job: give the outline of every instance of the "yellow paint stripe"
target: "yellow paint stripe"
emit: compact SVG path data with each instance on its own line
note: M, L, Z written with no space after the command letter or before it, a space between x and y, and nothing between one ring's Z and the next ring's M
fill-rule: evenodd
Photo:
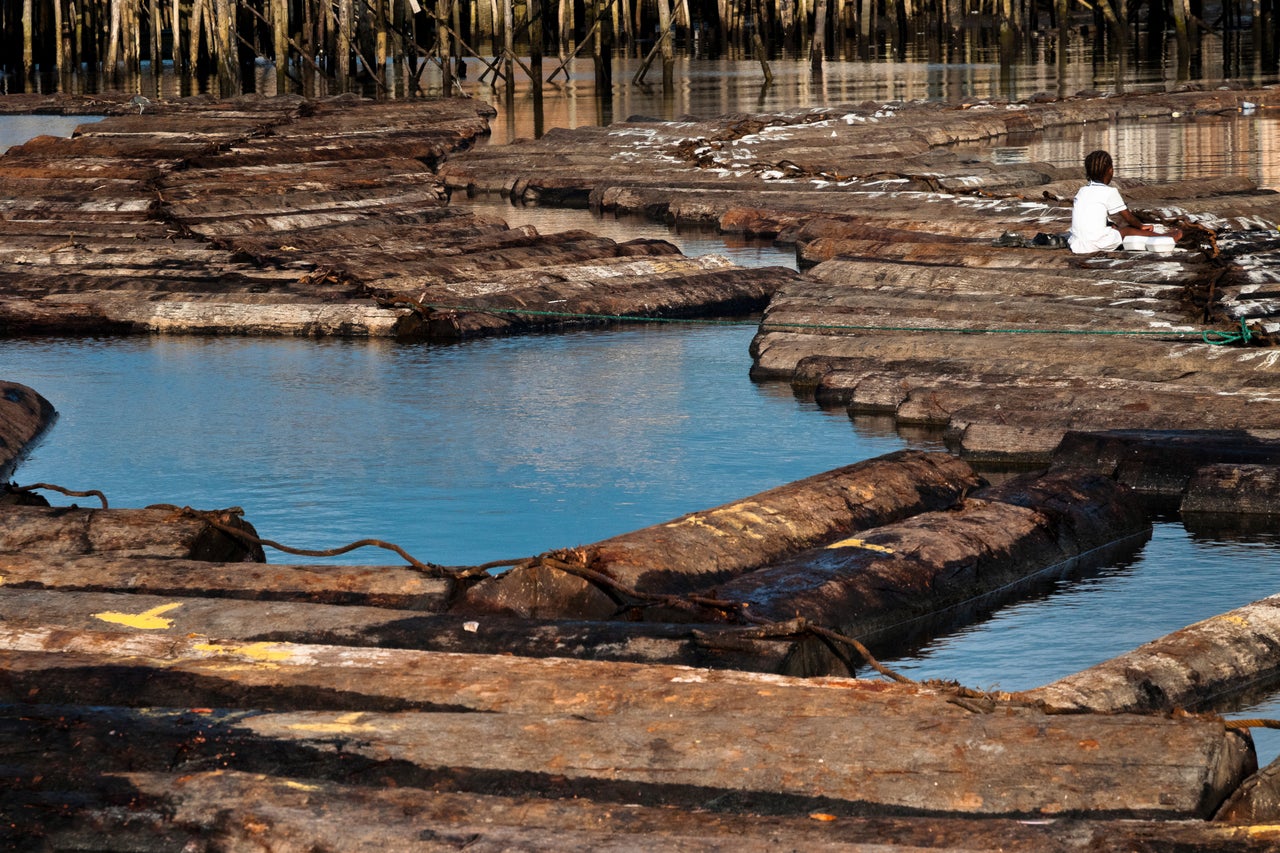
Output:
M375 730L374 726L356 723L364 712L353 712L336 717L332 722L322 723L301 723L288 726L291 730L329 734L341 734Z
M219 654L227 654L244 656L260 661L266 662L286 660L291 657L291 653L277 644L266 642L259 642L248 644L226 644L204 643L195 644L192 648L197 651Z
M137 614L109 611L92 614L93 617L103 621L127 626L140 630L158 630L167 629L172 626L172 619L163 618L159 615L182 606L180 601L158 606Z
M855 547L887 554L894 554L893 549L885 546L878 545L856 538L849 538L831 544L825 547L829 549Z

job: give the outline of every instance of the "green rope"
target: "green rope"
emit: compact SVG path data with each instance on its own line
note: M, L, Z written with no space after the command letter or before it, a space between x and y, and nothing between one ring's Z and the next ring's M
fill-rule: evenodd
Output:
M1205 331L1202 336L1205 343L1217 346L1226 345L1238 342L1246 344L1251 340L1252 335L1246 323L1246 318L1241 318L1240 323L1241 333L1227 332L1222 332L1214 330ZM1217 336L1216 339L1209 339L1211 334Z
M474 313L505 314L564 319L577 319L622 322L688 324L732 326L752 325L763 329L798 329L890 332L924 332L958 334L1003 334L1104 336L1200 338L1211 344L1227 344L1240 340L1247 342L1251 336L1242 319L1243 335L1220 332L1084 329L986 328L800 323L788 323L746 320L719 320L688 318L671 318L595 313L560 312L530 309L440 305L414 302L413 306L420 309ZM1209 340L1208 334L1223 335L1223 340Z

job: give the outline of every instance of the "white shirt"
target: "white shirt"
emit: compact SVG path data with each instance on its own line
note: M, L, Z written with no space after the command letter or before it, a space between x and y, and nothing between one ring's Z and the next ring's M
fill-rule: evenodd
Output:
M1108 217L1124 210L1127 206L1117 189L1110 185L1092 181L1079 190L1074 200L1069 244L1073 253L1087 253L1112 250L1121 246L1122 238L1118 230L1110 225Z

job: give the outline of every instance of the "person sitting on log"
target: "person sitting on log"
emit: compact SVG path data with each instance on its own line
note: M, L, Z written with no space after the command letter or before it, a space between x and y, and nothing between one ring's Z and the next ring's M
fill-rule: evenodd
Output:
M1118 190L1110 185L1114 172L1112 157L1106 150L1095 150L1087 155L1084 162L1088 183L1078 191L1073 204L1072 221L1068 242L1072 252L1080 254L1114 250L1120 247L1125 236L1153 236L1160 233L1180 240L1181 232L1175 228L1158 232L1155 226L1143 223L1127 206ZM1118 216L1125 223L1116 228L1111 222L1111 216Z

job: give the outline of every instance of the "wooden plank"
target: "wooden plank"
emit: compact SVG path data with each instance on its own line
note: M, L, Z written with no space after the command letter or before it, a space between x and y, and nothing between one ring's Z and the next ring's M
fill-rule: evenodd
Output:
M273 712L12 705L0 707L0 758L5 765L38 759L52 777L88 772L200 770L211 766L247 772L278 772L284 766L296 778L422 787L447 786L480 793L586 796L598 801L705 807L728 793L738 809L768 812L836 809L843 814L921 814L1206 819L1254 766L1251 743L1218 720L1127 715L1046 715L1036 709L998 704L992 713L975 713L939 698L916 697L906 708L851 703L844 717L755 716L750 726L717 715L631 714L594 718L554 714L398 713L317 711Z
M945 454L904 451L868 460L782 486L712 509L691 513L668 522L575 549L554 552L558 560L602 573L627 587L645 591L677 593L705 587L811 547L832 542L855 531L899 519L916 512L948 506L980 483L969 467ZM479 610L497 610L525 615L598 618L610 616L618 608L613 599L583 579L533 566L514 569L495 579L482 582L465 593L464 605Z

